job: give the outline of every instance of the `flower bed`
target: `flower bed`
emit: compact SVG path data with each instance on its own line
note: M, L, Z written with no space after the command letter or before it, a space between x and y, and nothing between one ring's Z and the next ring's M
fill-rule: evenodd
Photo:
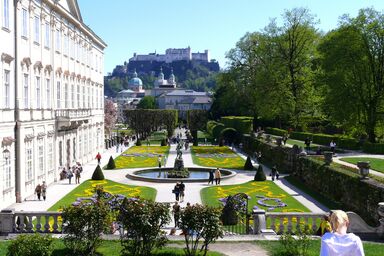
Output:
M128 168L147 167L154 167L158 166L158 156L160 155L164 156L168 156L169 150L169 146L135 146L130 148L122 154L115 159L116 169Z
M246 161L239 156L228 147L208 146L199 146L197 147L195 146L191 148L192 150L192 154L193 162L198 165L202 166L213 167L218 167L230 169L243 169L245 162Z

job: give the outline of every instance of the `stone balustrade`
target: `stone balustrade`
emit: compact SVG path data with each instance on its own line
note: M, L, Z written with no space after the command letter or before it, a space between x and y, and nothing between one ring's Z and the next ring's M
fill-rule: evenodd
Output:
M47 233L62 233L61 216L60 212L47 211L35 212L22 211L16 212L11 209L6 209L0 212L0 233L4 234L13 233L30 233L34 232Z

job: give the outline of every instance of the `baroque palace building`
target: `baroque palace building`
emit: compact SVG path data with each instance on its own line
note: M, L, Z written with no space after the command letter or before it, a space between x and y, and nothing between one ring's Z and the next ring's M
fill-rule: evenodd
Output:
M0 0L0 108L0 209L16 202L20 202L33 193L37 184L45 180L47 184L57 181L62 167L71 166L77 162L84 163L93 160L98 151L103 151L104 139L104 121L103 52L106 45L92 30L83 23L77 0Z

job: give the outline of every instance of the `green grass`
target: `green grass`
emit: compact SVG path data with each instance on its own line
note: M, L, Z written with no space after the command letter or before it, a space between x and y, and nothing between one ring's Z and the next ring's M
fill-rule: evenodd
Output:
M101 245L97 251L99 256L121 256L120 252L122 248L121 244L119 240L104 240ZM166 247L160 250L156 250L150 255L161 256L180 256L185 255L184 250L181 248ZM64 256L73 255L73 253L66 249L64 244L61 239L55 239L53 243L54 252L53 252L52 256ZM7 246L12 242L9 241L0 241L0 255L6 255L7 250ZM210 256L221 256L222 254L215 252L208 252L207 255Z
M346 157L344 158L340 158L341 161L344 161L353 164L357 164L357 162L362 161L369 161L370 163L370 168L374 170L379 172L384 173L384 159L373 158L365 157Z
M243 159L230 149L228 147L210 146L196 146L198 147L192 146L192 154L193 162L198 165L202 166L211 167L217 167L231 169L243 169L246 160ZM217 156L207 157L200 157L195 154L228 154L234 157L221 157Z
M267 241L260 240L258 241L252 242L268 251L270 256L279 256L284 255L284 248L280 241ZM365 253L366 256L379 256L383 255L384 248L384 244L382 243L363 242L363 246ZM321 240L319 239L315 239L317 240L311 240L308 252L308 256L318 256L320 252Z
M241 192L246 194L251 197L248 202L248 209L251 210L255 205L262 209L267 210L268 207L262 206L256 202L260 199L256 196L262 196L270 198L276 198L280 199L283 203L287 204L288 207L276 208L270 212L310 212L309 210L294 198L288 194L273 182L271 181L251 181L246 183L234 185L217 186L213 186L205 188L201 190L201 198L203 203L212 206L221 206L220 198L224 198L229 195L233 195ZM276 203L269 201L268 200L267 204L276 204Z
M307 186L295 177L291 176L288 176L284 178L284 179L294 186L310 196L320 203L322 204L329 209L340 209L341 207L339 203L332 201L329 199L323 196L318 192L314 190Z
M156 196L156 190L153 188L141 186L137 186L129 185L118 183L108 180L97 181L91 180L87 180L70 192L55 204L47 210L52 211L60 211L63 207L71 204L76 201L77 198L82 197L91 197L94 193L94 188L98 185L102 185L105 191L109 192L113 194L120 194L124 195L128 197L139 197L147 199L154 200Z
M130 148L121 154L144 154L141 156L125 156L121 155L115 158L116 169L127 168L151 167L158 167L158 155L164 155L168 156L169 150L169 146L146 146L143 140L143 146L134 146ZM155 154L151 157L146 156L146 154Z

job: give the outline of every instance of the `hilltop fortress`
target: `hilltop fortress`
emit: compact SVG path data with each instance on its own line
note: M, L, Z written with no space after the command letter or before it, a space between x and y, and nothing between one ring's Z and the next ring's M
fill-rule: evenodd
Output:
M194 53L192 52L190 47L186 47L188 48L170 48L166 50L165 54L150 53L145 55L139 55L135 53L134 53L133 57L129 59L130 62L135 61L155 61L160 62L171 63L175 61L179 61L183 60L190 61L196 61L209 62L209 51L205 49L204 53L198 53L200 52Z

